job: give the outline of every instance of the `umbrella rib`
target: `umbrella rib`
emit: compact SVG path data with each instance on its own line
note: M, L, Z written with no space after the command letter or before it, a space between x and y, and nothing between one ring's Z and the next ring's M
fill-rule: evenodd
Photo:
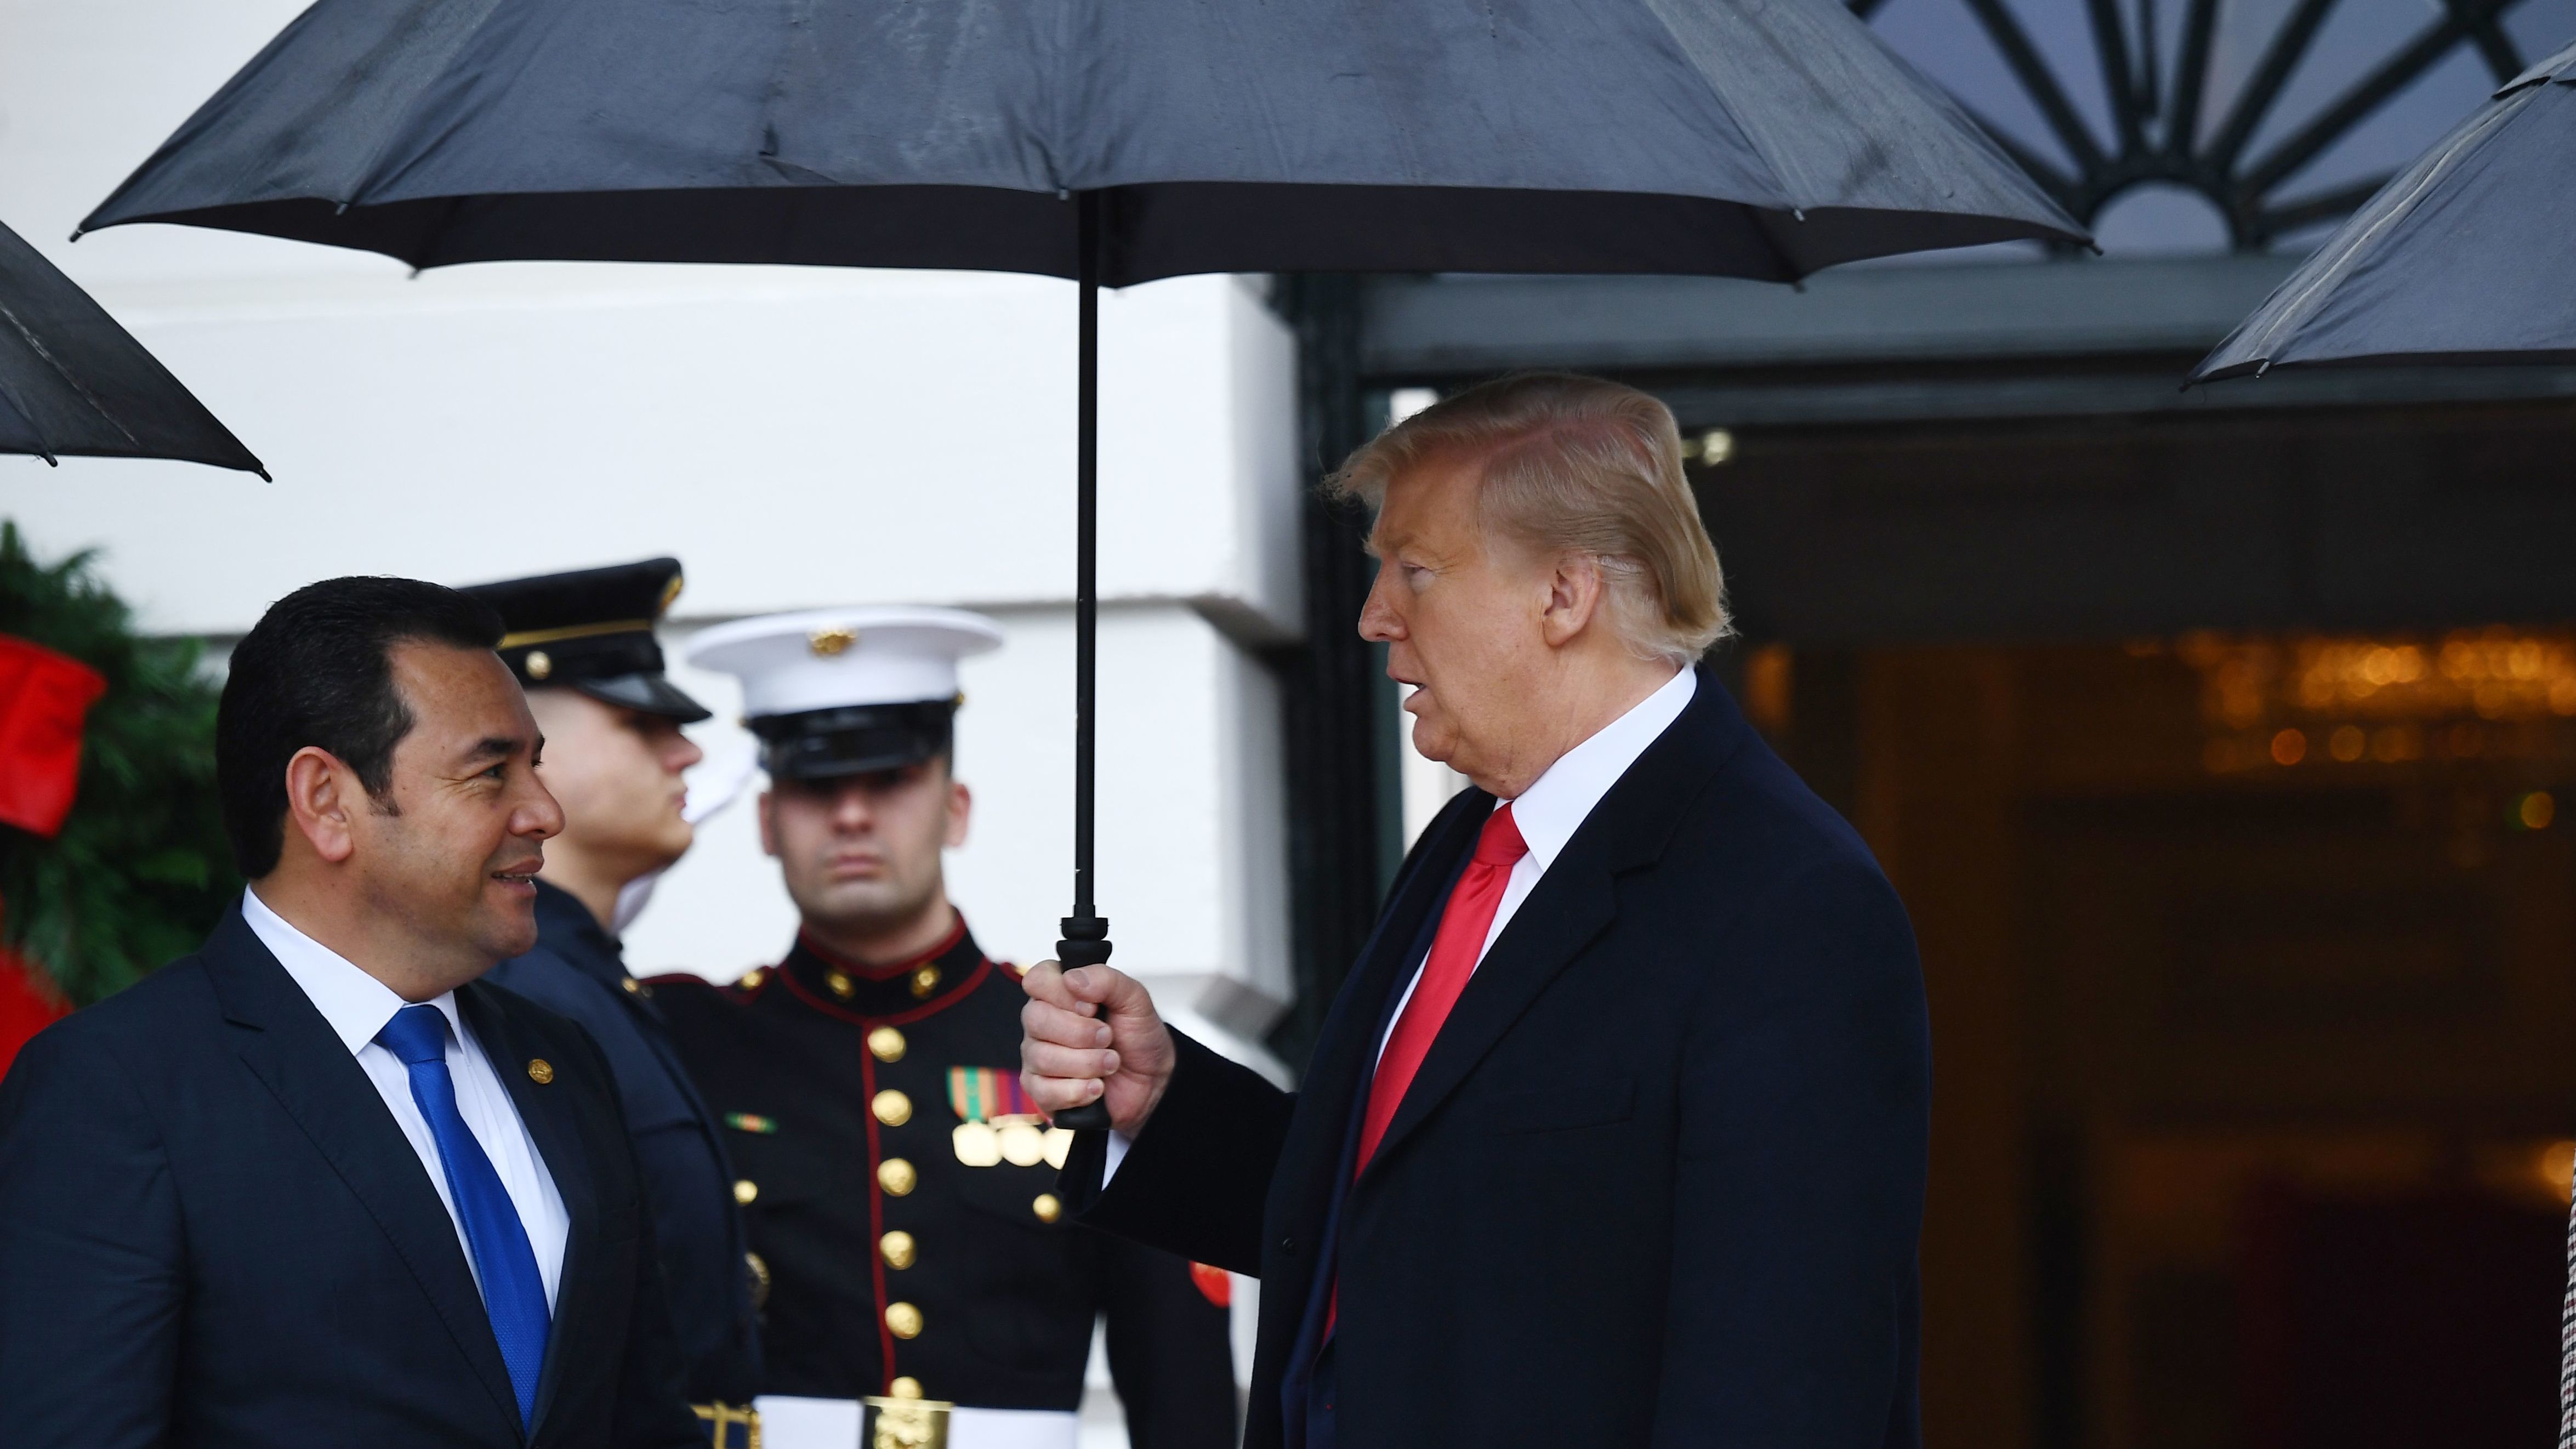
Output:
M29 327L4 302L0 302L0 317L53 372L104 421L138 450L143 445L113 412L70 370L61 363ZM41 430L41 426L22 400L12 396L11 403L28 421L30 427Z
M2477 147L2490 133L2519 110L2520 106L2502 107L2480 119L2436 155L2427 159L2405 195L2392 201L2384 213L2361 230L2344 239L2339 253L2319 268L2306 287L2285 302L2277 315L2263 330L2260 343L2249 337L2248 342L2269 366L2271 340L2305 321L2328 289L2351 271L2380 235L2408 215L2430 189L2449 174L2461 157Z
M2266 239L2311 223L2347 217L2393 180L2391 173L2378 173L2359 182L2257 212L2256 219L2261 237Z

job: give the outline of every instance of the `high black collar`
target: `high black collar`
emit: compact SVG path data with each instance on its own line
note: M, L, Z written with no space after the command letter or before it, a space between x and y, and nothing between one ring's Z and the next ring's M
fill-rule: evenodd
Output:
M949 935L926 952L891 963L862 963L829 950L801 931L793 948L776 969L785 987L800 1002L826 1014L853 1020L877 1021L926 1015L946 1008L967 995L992 968L968 930L961 913Z
M629 975L622 959L621 943L606 930L579 898L539 877L536 884L535 916L541 943L585 975L613 988Z

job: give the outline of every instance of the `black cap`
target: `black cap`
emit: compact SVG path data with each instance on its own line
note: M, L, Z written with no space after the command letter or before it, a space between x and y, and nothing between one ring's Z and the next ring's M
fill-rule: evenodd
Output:
M525 687L569 687L599 700L686 724L708 719L712 713L664 678L664 661L653 627L682 589L681 565L675 558L660 559L472 586L462 590L492 605L503 616L506 632L497 649Z
M763 741L763 766L774 779L822 780L895 769L950 752L957 699L947 699L850 706L747 719L746 726Z

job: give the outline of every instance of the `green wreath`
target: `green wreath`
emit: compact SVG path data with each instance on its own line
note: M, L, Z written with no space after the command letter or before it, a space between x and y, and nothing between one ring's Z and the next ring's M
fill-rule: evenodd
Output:
M41 966L75 1007L110 995L167 961L195 949L240 889L222 829L214 775L214 736L219 687L201 670L202 646L196 639L139 636L128 608L93 571L94 553L85 550L48 566L35 560L13 523L0 521L0 630L76 658L102 674L108 687L86 717L77 797L58 835L50 840L0 824L0 939Z

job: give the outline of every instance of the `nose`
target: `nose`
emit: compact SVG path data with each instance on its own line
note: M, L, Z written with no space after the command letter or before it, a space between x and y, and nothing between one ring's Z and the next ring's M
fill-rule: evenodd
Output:
M1406 632L1390 596L1391 587L1387 570L1382 566L1364 602L1357 624L1358 632L1363 639L1375 643L1388 643L1406 638Z
M514 815L513 833L542 841L558 835L564 829L566 818L561 806L542 781L535 778L534 771L526 775L533 792Z
M675 774L697 765L704 759L704 750L685 735L674 731L674 742L668 753L667 768Z
M872 810L868 792L864 785L864 777L858 777L845 784L835 794L830 818L834 827L842 832L856 833L866 831L872 823Z

